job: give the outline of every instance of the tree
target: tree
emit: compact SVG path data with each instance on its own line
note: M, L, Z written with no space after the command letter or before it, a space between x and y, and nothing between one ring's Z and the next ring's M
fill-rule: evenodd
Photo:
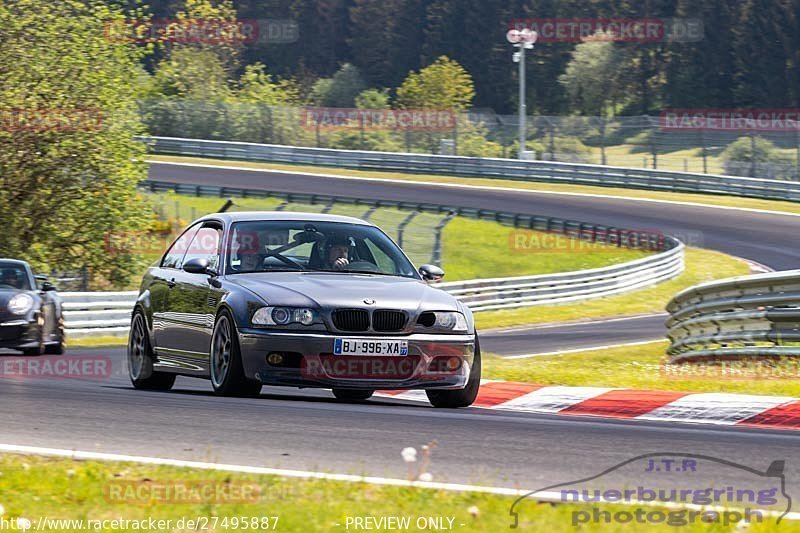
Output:
M397 91L397 99L400 106L406 108L431 109L447 109L457 111L463 111L469 108L475 95L474 84L470 75L461 65L445 56L441 56L432 64L422 69L418 72L411 72Z
M355 104L358 109L390 109L388 89L368 89L361 92L355 99Z
M239 63L239 59L247 36L240 33L236 26L237 18L236 10L231 0L185 0L183 8L176 13L177 26L184 25L189 28L201 24L211 24L226 28L218 39L214 33L208 37L191 40L175 44L167 44L168 49L172 50L170 56L177 50L191 49L202 52L209 52L214 54L224 69L226 73L231 74L235 71ZM233 30L227 29L226 23L231 23L230 27L237 29Z
M622 96L620 92L621 83L619 66L622 61L621 55L614 43L607 39L603 39L602 33L595 39L580 43L575 48L564 73L558 78L559 84L563 86L566 91L575 110L588 115L607 115L613 111L614 104L618 103Z
M111 233L142 230L154 217L135 189L138 182L146 178L146 166L140 162L145 156L144 146L132 137L144 133L135 102L140 91L142 50L104 37L107 25L123 20L123 13L96 0L65 0L43 4L36 0L6 0L0 4L0 136L0 223L4 230L0 236L2 255L29 260L37 270L89 268L96 286L124 284L142 265L142 258L128 253L109 253L105 245Z
M346 63L336 72L332 78L323 78L317 81L312 90L312 99L315 104L327 107L337 107L350 108L355 105L355 98L366 88L366 84L358 68L351 64Z
M239 101L249 102L270 105L297 105L299 101L299 91L295 83L290 80L274 80L272 76L266 73L265 66L260 63L247 66L239 81L239 89L236 96Z

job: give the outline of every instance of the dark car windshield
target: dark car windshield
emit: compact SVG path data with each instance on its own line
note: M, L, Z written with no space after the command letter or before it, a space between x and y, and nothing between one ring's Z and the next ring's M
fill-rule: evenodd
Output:
M414 278L418 277L413 266L395 244L381 231L374 226L332 222L298 221L252 221L235 223L232 227L227 245L226 274L232 274L253 272L300 271L368 273L372 274L401 276Z
M21 265L16 263L0 262L0 290L18 289L19 290L31 290L30 282L26 268Z

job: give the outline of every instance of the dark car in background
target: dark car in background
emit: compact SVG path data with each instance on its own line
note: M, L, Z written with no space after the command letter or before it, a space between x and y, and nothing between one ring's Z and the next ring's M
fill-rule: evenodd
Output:
M176 374L210 379L218 395L256 396L264 385L329 388L339 400L363 400L382 389L424 389L434 407L463 407L474 403L480 383L480 350L471 311L451 295L428 284L444 275L439 268L426 264L417 271L399 247L378 227L359 219L323 214L265 212L211 214L193 223L145 275L133 313L128 352L129 375L135 388L168 390L173 386Z
M11 259L0 259L0 348L19 350L27 355L54 354L63 354L65 349L65 340L61 301L56 292L55 287L42 276L35 276L29 264L23 261Z

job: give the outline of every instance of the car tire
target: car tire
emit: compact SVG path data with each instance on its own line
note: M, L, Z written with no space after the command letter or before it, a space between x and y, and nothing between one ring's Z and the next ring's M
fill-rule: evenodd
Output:
M249 379L245 376L235 323L228 310L223 310L218 316L213 330L209 358L210 377L215 393L222 396L247 397L258 397L263 386L261 382Z
M473 404L477 396L479 390L481 377L481 357L479 341L476 332L474 359L466 387L458 390L427 390L426 393L429 400L432 405L437 408L458 408L467 407Z
M372 397L374 393L374 390L356 389L340 389L334 388L332 391L336 399L344 401L363 401Z
M63 320L59 320L59 331L58 340L56 343L47 345L45 348L44 353L50 355L63 355L66 350L65 336L63 326Z
M143 312L137 309L132 318L127 351L127 358L129 377L134 388L141 390L148 390L169 391L173 386L176 378L175 374L153 371L154 355L147 330L146 321Z
M42 347L35 347L33 348L28 348L22 349L22 351L23 355L28 356L38 356L43 354L45 350L42 349Z

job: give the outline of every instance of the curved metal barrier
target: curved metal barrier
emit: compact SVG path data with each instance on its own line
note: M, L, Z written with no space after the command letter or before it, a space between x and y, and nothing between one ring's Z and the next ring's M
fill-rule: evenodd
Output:
M662 282L678 276L684 269L684 245L678 241L670 238L673 248L650 257L602 268L546 275L489 279L442 283L435 286L447 291L469 306L474 311L483 311L562 303L610 296Z
M778 272L745 276L706 283L684 290L674 297L666 308L671 316L667 322L671 344L668 352L674 362L719 358L800 356L800 270Z
M658 170L540 161L364 151L298 147L222 141L160 137L138 138L148 143L151 153L264 162L300 164L340 167L364 170L397 171L412 173L441 174L543 182L564 183L663 191L723 194L747 197L800 201L800 182Z

